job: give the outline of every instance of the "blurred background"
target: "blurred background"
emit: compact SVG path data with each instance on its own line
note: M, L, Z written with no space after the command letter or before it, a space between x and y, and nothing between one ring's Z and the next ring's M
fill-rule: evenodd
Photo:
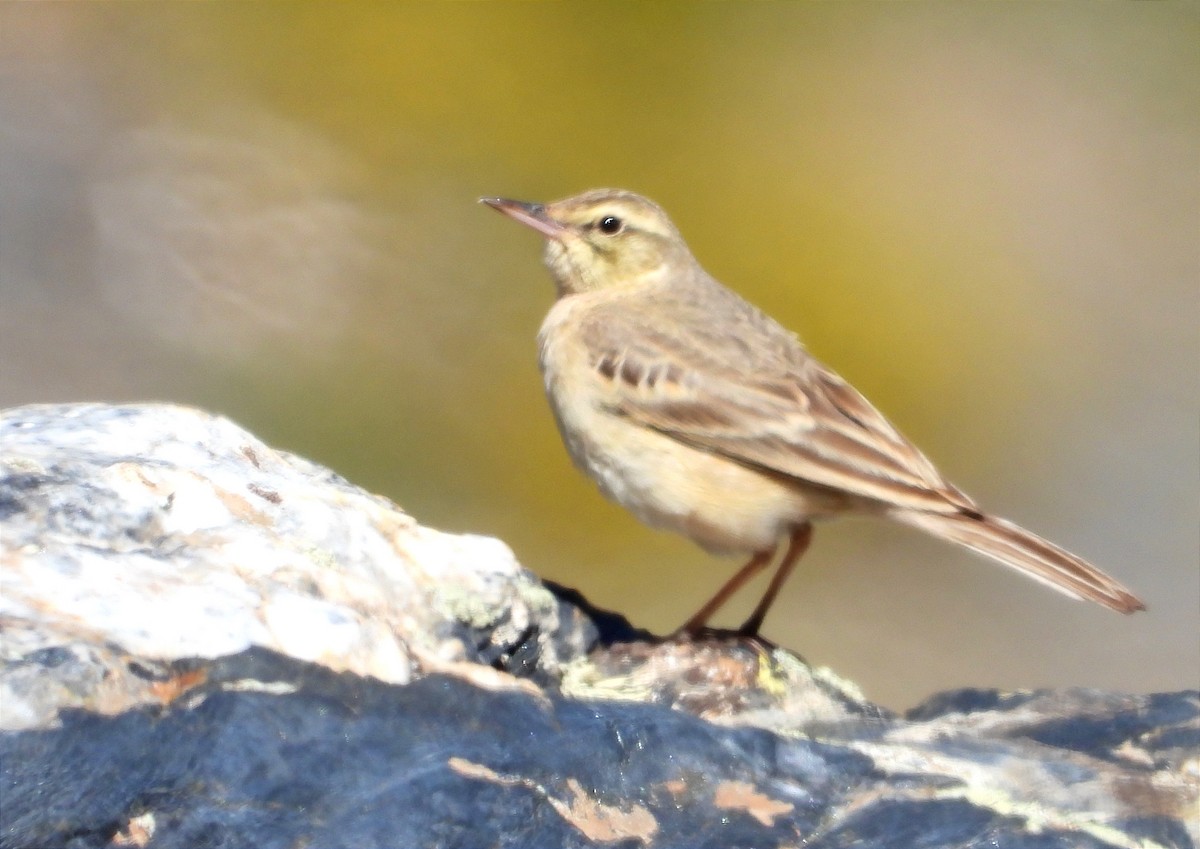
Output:
M548 201L601 185L635 189L663 204L709 271L802 335L812 352L852 382L982 504L1092 559L1140 593L1150 612L1127 618L1067 599L965 552L875 520L824 525L766 624L766 636L858 682L872 699L903 709L939 687L1084 685L1142 691L1197 686L1200 679L1200 6L1193 4L659 4L635 5L229 4L5 4L0 7L0 405L82 400L179 402L222 412L273 444L307 456L396 501L425 525L502 537L526 566L659 633L674 629L741 564L708 556L684 540L643 528L571 467L542 396L533 336L553 297L537 236L475 203L480 194ZM720 624L737 625L758 597L760 582L728 608Z

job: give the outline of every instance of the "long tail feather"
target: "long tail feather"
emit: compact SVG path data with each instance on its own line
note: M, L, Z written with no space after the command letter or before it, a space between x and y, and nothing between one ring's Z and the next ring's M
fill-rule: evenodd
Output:
M1145 605L1121 584L1084 560L1038 536L1008 521L978 514L940 513L900 509L889 514L892 518L925 531L937 537L957 543L1020 571L1037 580L1072 597L1096 602L1113 610L1126 614L1145 609Z

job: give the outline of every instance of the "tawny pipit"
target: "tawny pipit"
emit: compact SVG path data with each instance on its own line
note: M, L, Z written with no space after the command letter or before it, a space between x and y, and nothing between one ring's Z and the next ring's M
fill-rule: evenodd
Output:
M558 298L541 326L538 341L546 391L568 452L604 493L649 525L679 532L713 553L751 553L751 559L682 628L695 634L733 593L771 560L780 539L790 540L777 571L742 632L756 634L783 582L810 542L812 521L850 513L882 515L977 551L1073 597L1088 599L1125 614L1145 606L1120 584L1075 555L1007 521L984 514L973 500L943 478L934 466L852 387L809 355L794 335L703 271L666 214L652 201L627 191L595 190L547 205L487 197L481 200L547 238L544 259L556 283Z

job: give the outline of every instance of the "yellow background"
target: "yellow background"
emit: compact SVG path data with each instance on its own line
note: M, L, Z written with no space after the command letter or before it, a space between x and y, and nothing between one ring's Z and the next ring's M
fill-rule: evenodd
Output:
M527 566L660 633L676 626L737 567L637 524L569 466L542 397L532 338L552 296L537 237L474 202L482 194L546 201L602 185L636 189L664 204L707 269L799 333L817 356L848 378L985 506L1090 557L1143 595L1150 612L1129 619L1073 602L917 533L863 520L824 526L767 623L767 636L861 683L869 696L901 708L940 687L1093 685L1134 691L1196 686L1200 678L1200 386L1200 51L1200 8L1194 4L657 4L3 4L0 20L0 405L59 400L173 400L224 412L271 443L302 453L395 500L426 525L503 537ZM762 585L733 604L722 622L738 623Z

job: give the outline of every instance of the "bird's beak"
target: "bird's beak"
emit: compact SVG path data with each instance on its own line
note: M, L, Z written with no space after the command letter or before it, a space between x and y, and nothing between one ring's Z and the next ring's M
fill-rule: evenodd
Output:
M532 228L547 238L560 239L569 232L567 227L556 221L548 215L544 204L522 202L508 199L483 197L479 198L481 202Z

